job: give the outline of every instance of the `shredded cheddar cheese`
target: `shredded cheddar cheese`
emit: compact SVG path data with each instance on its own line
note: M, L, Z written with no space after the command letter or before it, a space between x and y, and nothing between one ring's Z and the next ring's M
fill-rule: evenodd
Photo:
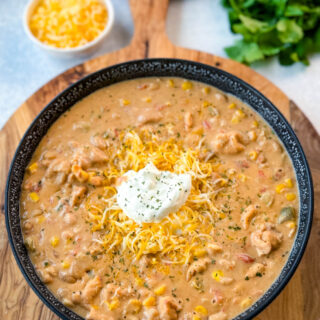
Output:
M107 151L109 159L104 172L107 182L104 194L100 199L92 196L87 199L86 206L88 215L86 220L91 224L92 232L96 232L94 241L101 244L108 253L116 249L133 253L139 260L142 255L158 253L165 264L185 264L201 253L205 253L203 249L208 241L212 241L214 233L214 223L221 213L214 205L214 199L223 188L210 177L219 166L216 160L204 161L200 159L200 149L194 150L189 149L185 150L180 142L173 139L161 142L159 137L149 132L144 132L138 135L135 131L123 132L119 135L120 145L111 146ZM180 174L189 173L192 177L192 185L190 194L184 205L176 212L172 212L158 223L143 223L139 225L125 215L116 202L116 190L115 185L126 171L131 170L139 171L150 161L160 170L166 170Z
M36 38L45 44L59 48L72 48L81 46L95 39L103 31L106 26L108 17L106 6L102 4L99 0L41 0L31 15L29 25L31 31Z

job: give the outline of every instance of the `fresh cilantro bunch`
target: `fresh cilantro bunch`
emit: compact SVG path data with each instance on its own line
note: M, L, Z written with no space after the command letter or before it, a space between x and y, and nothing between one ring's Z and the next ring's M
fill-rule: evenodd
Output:
M313 53L320 52L320 0L222 0L223 4L229 11L229 18L232 32L243 35L243 39L238 41L232 46L225 48L226 52L230 58L246 64L265 59L271 56L278 55L281 65L290 65L296 62L301 62L307 66L309 63L308 56Z

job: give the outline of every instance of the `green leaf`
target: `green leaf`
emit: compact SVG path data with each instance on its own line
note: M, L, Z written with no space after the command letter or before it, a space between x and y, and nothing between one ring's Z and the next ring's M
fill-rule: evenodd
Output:
M284 46L277 36L277 30L273 30L269 32L264 34L261 34L258 40L258 43L260 48L264 55L268 56L272 56L273 55L278 54L283 47Z
M269 56L278 55L280 63L284 65L288 65L299 62L309 65L308 56L315 52L320 52L320 0L221 0L223 4L227 8L231 30L237 34L241 34L242 40L238 41L232 46L225 49L228 55L235 60L248 64L258 60L264 59Z
M285 10L285 7L288 1L289 0L271 0L272 4L276 7L276 12L275 12L278 17L283 15Z
M305 31L307 30L311 30L316 27L319 26L320 23L319 18L317 15L314 15L306 14L298 20L297 19L297 23L299 23L300 27L304 29Z
M301 6L295 4L293 5L288 5L285 11L284 15L287 17L294 17L301 16L305 13L304 12L301 7Z
M319 51L320 53L320 26L319 26L315 34L315 40L314 38L315 42L314 43L315 47L315 51Z
M300 62L306 65L309 65L309 61L306 55L300 56L299 54L296 50L296 47L295 46L291 46L280 52L279 56L279 60L280 64L285 65L291 65L296 62Z
M225 48L225 50L228 56L232 59L241 62L250 64L255 61L261 60L265 57L257 44L253 42L250 43L240 40L236 42L234 46L232 46Z
M226 8L230 8L230 5L228 0L222 0L221 2L224 7Z
M283 65L288 66L293 64L294 62L291 57L292 52L293 52L291 47L279 52L279 61L281 65Z
M262 30L268 26L268 23L264 22L248 17L244 15L241 14L240 13L239 18L243 24L250 32L254 33L258 32Z
M249 31L248 30L242 23L237 23L239 24L234 24L232 28L234 33L242 34L244 39L245 40L249 42L255 40L252 38L254 38L253 34Z
M249 43L245 48L245 59L249 64L255 61L261 60L265 57L264 56L258 45L255 43Z
M278 36L280 40L284 43L296 43L301 39L302 39L304 34L303 31L299 25L293 20L285 19L286 18L279 20L276 26L276 27L278 31Z
M239 62L244 62L244 57L242 45L242 40L235 42L235 45L228 47L225 48L225 51L230 58Z
M256 0L246 0L242 5L243 8L248 8L255 4Z
M313 40L310 38L306 37L300 41L296 46L296 51L299 57L302 58L306 58L308 54L314 52L315 46Z

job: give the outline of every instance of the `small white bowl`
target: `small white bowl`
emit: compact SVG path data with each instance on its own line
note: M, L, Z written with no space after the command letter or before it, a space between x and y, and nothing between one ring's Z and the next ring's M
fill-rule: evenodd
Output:
M37 45L50 53L60 57L76 57L88 55L95 51L99 47L110 32L112 28L114 21L114 9L111 0L101 0L106 6L108 14L108 18L107 23L103 31L93 40L81 46L72 48L59 48L47 45L43 43L34 36L30 29L29 22L31 16L36 6L40 0L30 0L25 9L23 19L23 23L24 29L29 38Z

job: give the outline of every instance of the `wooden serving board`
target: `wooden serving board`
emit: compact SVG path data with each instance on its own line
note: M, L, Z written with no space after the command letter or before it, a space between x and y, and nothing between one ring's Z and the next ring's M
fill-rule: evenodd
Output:
M131 7L135 28L134 36L130 45L123 49L86 62L71 69L58 76L45 85L24 102L9 120L0 132L0 182L0 320L40 320L59 319L39 299L28 286L16 264L9 245L5 228L4 207L4 199L5 183L10 163L16 148L22 136L31 122L44 106L56 95L71 84L88 74L102 68L125 61L136 59L161 57L178 58L192 60L215 66L231 73L246 81L267 96L281 111L292 125L302 144L310 165L313 176L315 192L315 208L314 219L311 237L302 261L294 276L279 297L261 314L255 319L264 320L320 320L320 255L319 251L320 235L320 137L309 121L293 102L278 88L269 81L248 67L233 61L202 52L176 47L168 39L165 32L166 17L169 0L130 0Z

